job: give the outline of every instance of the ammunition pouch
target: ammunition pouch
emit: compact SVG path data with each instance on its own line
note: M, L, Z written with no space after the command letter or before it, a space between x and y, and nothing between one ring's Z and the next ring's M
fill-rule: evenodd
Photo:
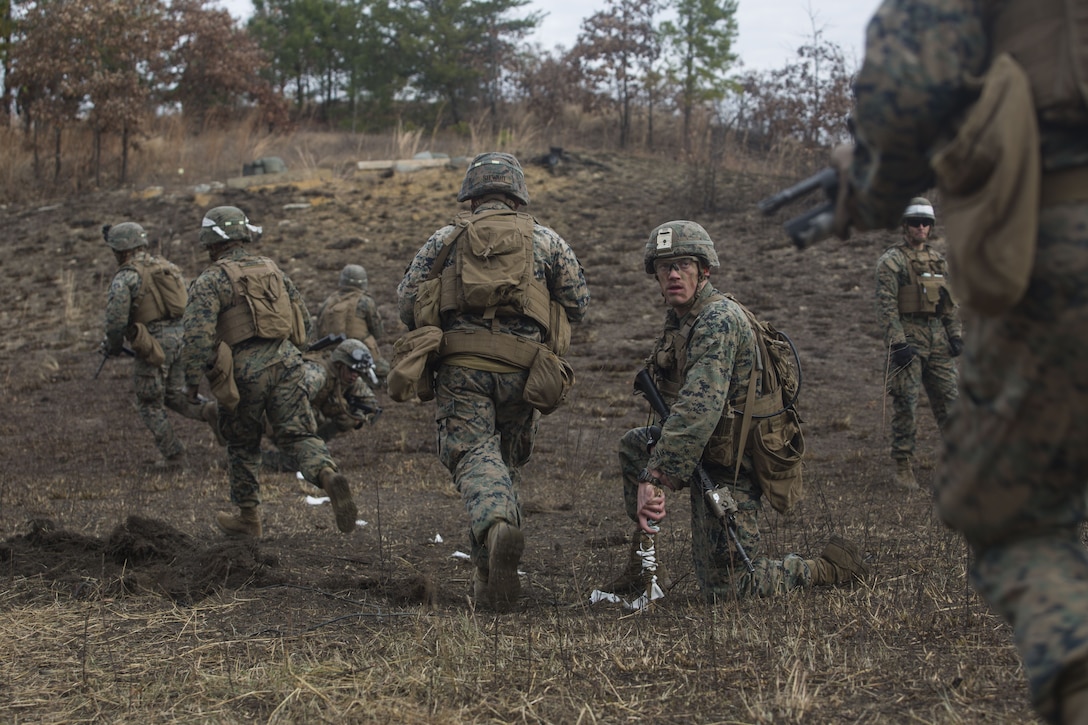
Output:
M143 322L136 322L131 325L127 331L133 350L137 357L152 366L157 367L163 365L165 361L165 354L159 342L151 333Z

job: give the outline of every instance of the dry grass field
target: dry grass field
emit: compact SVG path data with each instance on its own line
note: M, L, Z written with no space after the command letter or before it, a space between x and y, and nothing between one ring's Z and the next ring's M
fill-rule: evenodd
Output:
M308 489L291 474L270 472L263 480L265 537L256 544L229 543L214 529L214 512L227 505L225 456L204 425L173 418L190 451L186 467L165 473L151 467L158 454L133 409L131 363L112 358L94 381L105 293L116 264L100 237L101 224L130 220L144 224L159 251L195 277L206 263L195 239L203 211L220 203L240 206L266 231L257 248L281 263L314 308L331 290L344 263L363 263L389 331L384 354L401 331L393 292L407 262L431 232L454 215L462 170L442 168L393 174L354 171L349 145L332 157L312 156L311 168L329 170L320 181L230 188L188 174L159 190L135 189L0 206L0 394L0 722L94 722L718 723L1034 723L1009 629L988 612L966 583L967 549L935 516L928 496L893 490L882 393L883 353L873 311L873 264L891 236L879 232L798 252L754 207L758 198L796 179L753 164L716 175L718 210L702 213L691 169L670 159L577 150L552 171L531 161L548 150L544 144L510 148L525 161L533 213L571 243L585 268L593 299L588 320L574 331L572 362L578 378L568 405L544 419L521 496L527 519L522 602L515 613L499 615L473 609L466 597L469 575L465 513L434 451L433 405L389 402L378 423L331 442L367 523L348 536L337 532L328 505L307 505ZM665 599L636 615L613 605L589 605L589 595L620 571L631 525L624 517L615 446L622 432L647 420L646 402L632 394L632 380L657 332L665 309L640 260L649 229L675 217L696 219L713 234L723 265L712 280L791 336L799 348L805 376L799 406L807 426L806 498L789 517L765 508L764 553L817 555L831 533L859 542L874 573L863 583L709 606L699 597L690 562L686 502L675 496L659 540L676 584ZM929 409L920 415L919 479L929 484L939 442Z

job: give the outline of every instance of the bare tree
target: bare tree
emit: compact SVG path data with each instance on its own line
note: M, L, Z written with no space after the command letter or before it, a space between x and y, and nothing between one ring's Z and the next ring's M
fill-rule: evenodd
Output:
M585 19L576 45L571 54L572 59L580 64L585 78L598 97L605 100L618 111L620 122L620 147L626 148L630 134L633 104L641 87L642 74L657 54L657 37L652 20L659 8L657 0L608 0L607 9Z

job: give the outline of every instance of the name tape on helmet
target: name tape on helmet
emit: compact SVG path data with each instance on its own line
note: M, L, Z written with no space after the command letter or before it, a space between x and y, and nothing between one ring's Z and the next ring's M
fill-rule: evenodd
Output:
M673 234L673 229L669 227L658 230L656 244L656 250L659 251L672 249Z

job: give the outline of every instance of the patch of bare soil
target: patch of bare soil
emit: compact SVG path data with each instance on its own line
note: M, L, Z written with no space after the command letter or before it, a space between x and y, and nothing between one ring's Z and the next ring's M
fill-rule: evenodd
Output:
M881 342L873 314L873 264L891 236L874 233L797 252L774 221L760 219L754 202L792 179L720 174L715 211L698 209L693 179L677 164L633 156L573 153L556 169L526 164L533 213L571 243L584 266L593 298L589 318L575 330L570 360L578 376L569 404L543 421L521 494L527 518L523 607L512 615L478 622L466 599L470 572L464 511L434 451L433 404L391 403L376 424L334 440L330 446L353 486L365 524L349 535L338 534L329 506L306 503L313 490L290 474L269 472L263 478L264 537L257 543L228 542L214 528L214 513L228 507L225 456L205 425L173 417L189 452L185 467L156 470L157 451L134 411L130 362L112 358L94 380L105 292L116 265L100 235L101 224L130 220L144 224L156 248L195 278L206 262L195 241L203 211L219 204L238 205L266 230L258 250L281 263L314 308L334 287L343 264L363 263L388 330L383 353L404 329L396 315L395 288L416 249L454 214L462 170L439 168L407 174L358 173L312 185L270 185L241 190L98 193L39 208L0 207L4 253L0 257L0 374L4 413L0 418L0 570L7 589L0 601L0 625L18 633L29 614L46 618L24 635L1 636L0 719L323 719L429 721L572 721L893 722L1025 721L1032 719L1008 631L988 614L965 584L966 550L935 518L927 495L896 492L890 485ZM631 527L623 512L615 444L624 431L647 421L648 405L632 395L632 381L660 328L664 307L640 259L650 228L673 218L695 218L716 238L722 265L712 280L793 338L805 369L800 401L808 449L806 498L789 517L765 510L764 553L816 555L834 532L861 543L874 572L868 584L707 609L698 596L691 569L686 500L672 496L660 551L678 584L652 612L632 620L616 609L587 607L588 594L619 573ZM242 692L204 682L196 705L181 695L191 674L236 682L270 661L296 662L300 650L336 672ZM920 413L919 480L930 482L938 442L931 415ZM82 665L52 639L29 642L68 627L85 629ZM171 711L165 713L126 683L151 679L166 689ZM97 680L88 642L113 643L110 631L124 632L124 649L112 644ZM157 636L186 653L146 667ZM123 624L134 610L180 619L145 628ZM78 606L95 602L103 623L99 641ZM69 668L63 676L38 661L46 653ZM479 651L451 654L453 642L471 641Z

